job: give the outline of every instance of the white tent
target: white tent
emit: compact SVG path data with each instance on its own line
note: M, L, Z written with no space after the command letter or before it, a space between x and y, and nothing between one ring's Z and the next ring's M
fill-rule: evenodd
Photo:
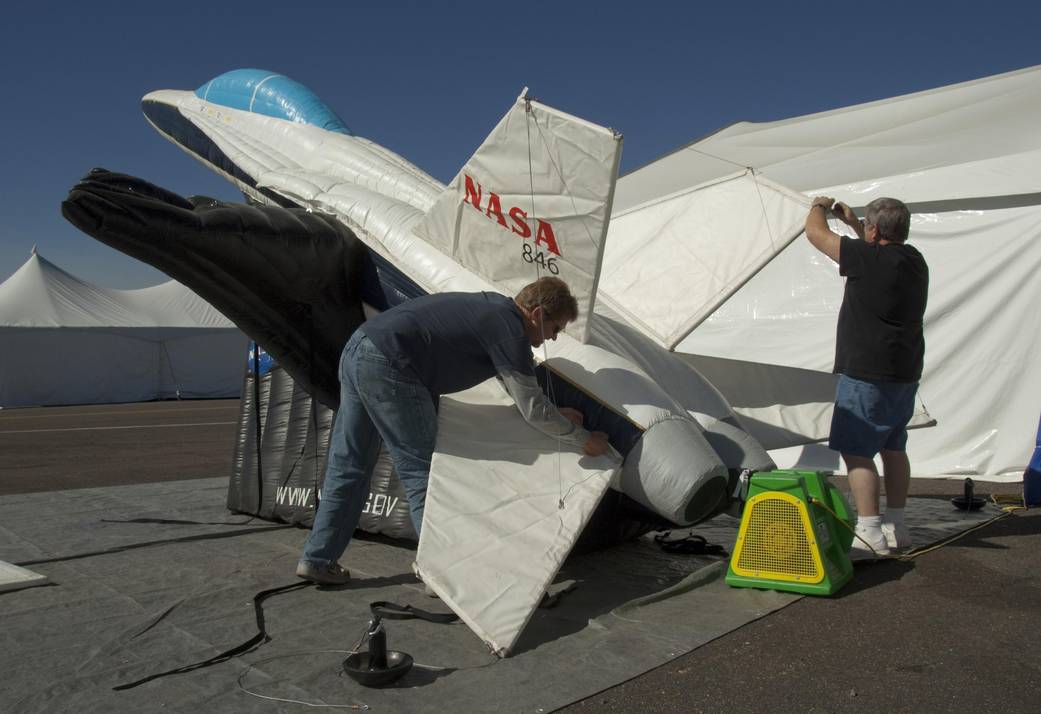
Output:
M175 397L190 398L236 397L240 394L247 339L230 321L176 280L137 290L116 290L101 288L78 279L39 256L34 248L29 260L0 286L0 407L129 402Z
M809 195L830 195L858 209L879 196L894 196L908 203L913 213L911 240L927 259L932 274L926 321L926 358L920 396L939 426L912 433L908 447L915 475L973 475L1018 481L1030 457L1041 403L1041 374L1037 360L1041 343L1041 314L1036 305L1041 288L1041 136L1035 120L1041 110L1041 67L823 113L763 124L737 123L620 178L605 265L612 261L614 230L618 217L749 167L761 176ZM776 425L793 379L813 377L830 371L834 353L835 322L843 288L835 266L799 237L677 345L744 417ZM700 244L695 258L700 265L725 262L736 250L725 238L712 247ZM724 209L755 216L768 210L755 196ZM704 296L692 288L692 305L673 304L682 315L696 315ZM774 453L780 464L790 464L807 452ZM605 284L614 300L632 305L627 294ZM826 428L826 404L819 400L815 419ZM805 422L796 431L813 430Z

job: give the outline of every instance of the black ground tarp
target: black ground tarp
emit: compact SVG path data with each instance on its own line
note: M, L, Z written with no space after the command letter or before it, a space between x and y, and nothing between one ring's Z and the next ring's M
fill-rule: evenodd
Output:
M0 505L0 560L23 564L50 577L52 585L0 594L0 626L6 646L0 652L0 701L8 711L210 710L223 712L296 709L298 705L264 701L251 694L317 703L369 705L375 711L548 711L631 678L797 599L793 594L728 588L722 581L726 559L663 553L649 538L569 559L557 581L576 585L551 609L539 609L510 659L496 660L464 625L440 625L414 620L387 622L389 647L412 653L419 665L393 689L365 689L338 673L341 660L363 634L372 600L388 600L431 610L445 609L426 596L410 570L415 551L399 543L368 537L355 539L345 558L355 579L343 590L306 586L269 597L262 608L270 640L247 654L204 668L158 679L126 691L112 691L115 686L211 657L248 639L257 632L253 600L257 592L298 582L291 574L307 531L228 513L224 507L227 479L212 479L7 496ZM994 516L994 512L962 514L943 501L912 499L907 507L917 541L932 541ZM738 521L722 515L696 530L710 540L732 544Z

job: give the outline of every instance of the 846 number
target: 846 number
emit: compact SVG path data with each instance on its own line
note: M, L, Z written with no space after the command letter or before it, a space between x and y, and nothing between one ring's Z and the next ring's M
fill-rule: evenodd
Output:
M530 264L536 264L547 270L553 275L559 274L559 268L554 257L546 258L543 251L535 251L531 244L525 243L522 249L522 256L525 261Z

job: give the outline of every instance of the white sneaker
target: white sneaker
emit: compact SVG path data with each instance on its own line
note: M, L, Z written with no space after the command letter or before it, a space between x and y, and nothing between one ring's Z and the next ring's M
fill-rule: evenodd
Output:
M858 524L855 530L855 535L849 553L851 560L873 559L891 553L885 536L880 528L865 528Z
M913 545L911 535L907 526L903 523L896 524L883 522L881 528L886 540L888 547L892 550L906 551L911 549Z

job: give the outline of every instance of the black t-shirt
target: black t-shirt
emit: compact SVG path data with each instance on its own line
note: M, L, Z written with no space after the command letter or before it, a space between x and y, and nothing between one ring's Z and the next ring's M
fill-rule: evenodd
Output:
M512 299L496 293L439 293L409 300L366 321L360 328L398 370L415 376L436 396L466 390L502 372L534 377L533 362L530 342L524 331L522 314Z
M839 314L834 372L856 378L892 382L917 382L921 377L924 354L923 317L926 305L928 288L928 267L920 253L910 245L893 243L881 245L843 236L841 240L839 266L841 275L847 277L842 305Z

